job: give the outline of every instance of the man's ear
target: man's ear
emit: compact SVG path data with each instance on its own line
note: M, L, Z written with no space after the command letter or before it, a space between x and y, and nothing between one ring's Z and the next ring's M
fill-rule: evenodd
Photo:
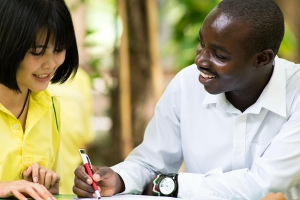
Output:
M270 49L267 49L262 51L258 53L257 54L256 59L256 63L255 63L258 68L261 68L268 65L272 64L273 60L275 56L274 52Z

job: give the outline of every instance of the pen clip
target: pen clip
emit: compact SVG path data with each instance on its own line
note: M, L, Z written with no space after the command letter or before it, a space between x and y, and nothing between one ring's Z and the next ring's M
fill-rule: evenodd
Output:
M83 164L87 164L87 162L90 167L92 170L92 165L90 160L87 154L86 155L84 149L80 148L79 147L79 152L81 156L83 163Z
M88 156L85 154L87 161L91 169L92 169L92 165L90 160Z

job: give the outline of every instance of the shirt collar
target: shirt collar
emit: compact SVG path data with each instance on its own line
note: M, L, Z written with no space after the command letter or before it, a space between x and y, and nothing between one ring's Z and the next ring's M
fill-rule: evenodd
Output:
M48 107L52 107L52 97L58 96L53 92L51 91L53 90L47 89L47 90L36 92L31 91L33 92L31 92L32 96L36 102L39 102L44 104L48 106Z
M249 108L256 113L259 113L262 107L275 113L281 116L286 117L286 87L285 68L283 64L280 59L276 55L275 62L274 66L273 73L269 82L263 91L256 103ZM214 95L207 93L207 94L202 104L215 104L222 107L222 108L226 108L227 111L234 110L233 106L228 102L226 98L225 93Z

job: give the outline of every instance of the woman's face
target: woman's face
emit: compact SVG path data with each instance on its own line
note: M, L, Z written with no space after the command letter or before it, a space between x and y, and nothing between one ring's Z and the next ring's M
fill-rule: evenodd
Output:
M53 75L60 65L64 62L66 54L66 50L64 49L58 52L54 51L55 41L53 37L51 36L45 51L43 55L41 52L45 44L46 37L46 33L42 31L37 32L36 48L30 48L27 52L24 58L21 62L19 67L17 71L17 82L21 91L25 92L29 89L36 92L41 91L46 89Z

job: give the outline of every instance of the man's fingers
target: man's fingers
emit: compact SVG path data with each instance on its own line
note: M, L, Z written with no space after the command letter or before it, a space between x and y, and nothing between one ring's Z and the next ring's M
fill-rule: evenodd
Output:
M91 180L92 181L90 176L87 174L83 165L80 166L76 169L74 173L76 178L74 179L79 179L85 182L86 184L87 182L87 180L90 179L89 183L87 184L91 184Z
M101 180L101 178L99 174L98 173L94 173L92 178L93 178L94 181L97 182Z
M94 193L94 190L92 186L86 182L86 179L85 181L77 178L75 178L74 183L74 187L75 187L81 190L86 191L89 193Z
M93 195L94 191L93 190L88 192L85 190L83 190L75 186L73 186L73 193L77 194L78 197L81 198L79 197L87 198L91 198L95 197Z
M97 182L101 180L106 179L112 176L113 174L114 176L114 172L111 168L107 167L101 167L99 168L95 167L96 170L94 176L93 174L93 179Z
M85 167L82 165L78 167L75 171L76 176L81 177L79 178L84 178L87 174L85 170Z

